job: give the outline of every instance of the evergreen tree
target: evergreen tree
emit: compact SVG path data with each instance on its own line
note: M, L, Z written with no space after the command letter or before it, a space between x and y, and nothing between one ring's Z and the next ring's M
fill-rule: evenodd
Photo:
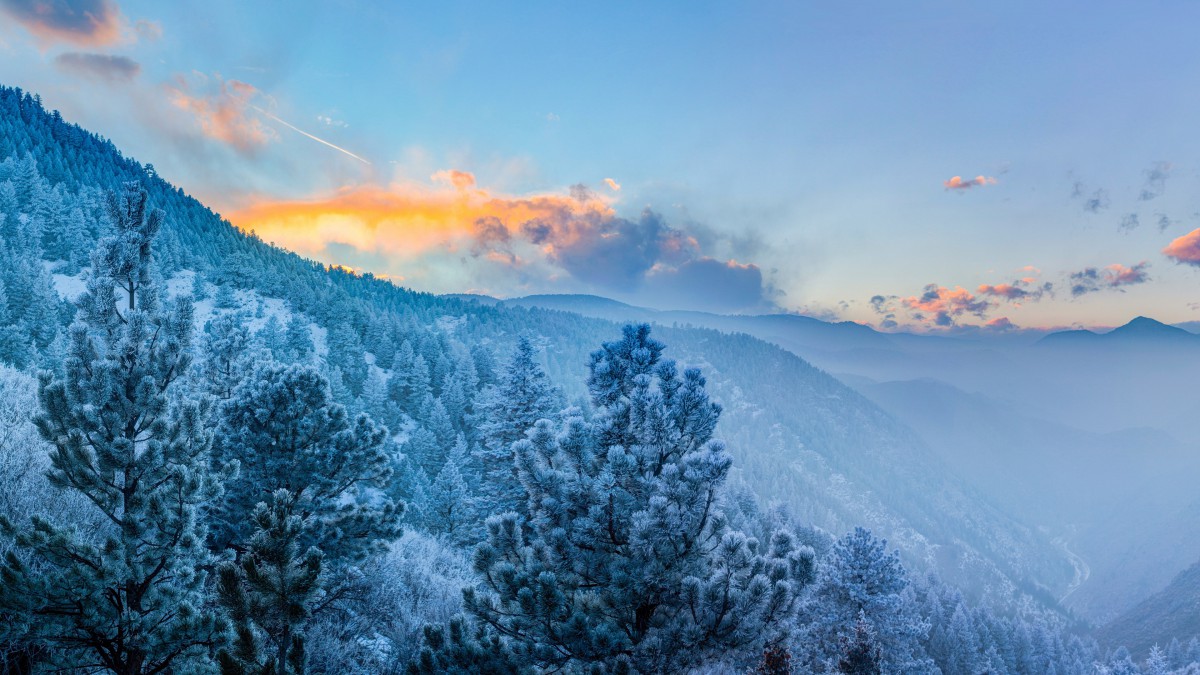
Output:
M238 302L233 289L229 284L220 284L217 289L214 300L215 307L219 309L232 309L238 307Z
M169 394L188 364L193 310L185 298L169 314L159 313L149 273L151 243L163 218L161 211L146 211L146 192L130 183L108 203L115 230L93 256L94 272L80 304L81 321L72 325L70 351L61 380L42 376L38 395L42 411L34 420L43 438L52 445L50 479L55 486L84 494L108 523L96 545L87 534L34 516L32 527L19 529L4 519L3 533L34 560L32 567L11 554L0 568L0 604L6 612L28 613L30 637L63 649L65 666L132 674L183 670L188 663L203 663L210 648L220 642L224 628L203 610L205 569L210 563L201 516L203 505L218 493L218 486L208 468L211 439L205 403L183 402Z
M476 462L483 480L480 491L481 507L492 513L520 509L526 498L526 491L519 480L512 450L513 444L525 437L525 433L541 419L554 419L558 411L561 395L551 384L536 360L532 344L528 337L521 337L512 358L491 398L481 408L482 422L479 429L481 445L476 452Z
M277 317L272 314L255 335L256 340L262 348L267 350L276 361L286 361L286 349L283 328Z
M286 327L285 338L286 346L290 353L290 360L298 362L306 361L313 352L314 347L308 322L301 315L293 315L289 320Z
M223 675L258 673L277 675L304 673L304 628L321 593L322 552L314 546L302 552L300 546L305 530L305 520L294 513L295 498L284 488L271 495L272 503L259 502L250 518L256 529L247 546L247 550L238 563L225 563L218 569L218 593L221 603L234 623L234 638L232 649L222 650L218 658Z
M936 667L924 654L919 643L929 629L904 591L908 584L905 571L896 552L886 552L886 542L875 538L865 529L858 528L837 541L821 569L814 591L802 614L803 626L799 645L805 650L804 660L809 668L816 671L839 660L844 644L855 642L855 625L861 621L868 625L880 650L883 672L919 673L936 671Z
M466 462L467 450L465 439L460 435L454 447L449 454L442 468L435 478L430 489L428 500L428 509L425 519L426 527L435 534L445 534L451 538L460 540L464 537L472 507L467 486L462 474Z
M842 648L837 672L849 675L881 675L881 651L874 638L874 632L870 624L860 612L860 618L855 622L853 637L841 639ZM965 673L970 671L956 671Z
M384 450L385 432L363 414L352 420L343 406L333 401L328 382L312 367L266 364L240 385L223 408L216 449L220 461L240 462L240 473L226 483L226 493L218 512L215 542L218 550L226 546L245 547L253 532L244 516L279 489L289 490L291 512L308 523L301 547L318 546L330 560L355 560L394 534L397 509L381 492L391 476L390 459Z
M201 372L208 392L221 401L228 400L238 385L250 374L254 360L250 351L249 315L244 312L224 312L205 323L202 345L203 360L201 366Z
M664 345L649 338L649 326L626 326L622 340L606 344L592 355L588 384L597 413L591 424L573 416L556 425L544 419L515 447L521 479L529 491L527 527L510 511L487 520L488 540L476 550L475 565L483 580L483 590L465 589L466 607L478 621L511 640L512 648L536 667L546 669L659 672L683 670L709 656L759 653L792 611L797 592L811 574L812 554L783 532L775 534L769 548L726 527L716 502L731 463L722 443L711 439L721 408L709 400L699 370L689 369L680 377L673 362L659 359Z

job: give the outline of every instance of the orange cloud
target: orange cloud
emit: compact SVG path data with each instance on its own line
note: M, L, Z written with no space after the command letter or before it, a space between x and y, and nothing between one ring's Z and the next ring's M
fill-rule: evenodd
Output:
M1185 264L1200 265L1200 229L1196 229L1173 240L1162 252L1177 262Z
M431 175L431 180L438 182L446 182L461 190L469 189L475 185L476 181L475 176L469 172L454 170L441 170Z
M263 124L260 118L251 114L253 107L252 100L261 93L254 86L237 80L223 80L217 76L212 79L216 86L210 87L211 93L194 95L188 81L182 77L178 78L176 86L167 88L173 105L192 114L205 135L233 147L242 153L252 153L276 137L275 131ZM208 84L209 78L199 75L202 84Z
M598 198L581 201L566 195L548 194L520 197L494 195L483 189L465 190L475 184L471 173L456 171L440 171L434 176L438 183L448 183L453 189L409 183L396 184L387 188L368 186L345 189L327 197L309 200L279 201L261 198L228 216L231 222L244 231L252 230L265 240L306 255L317 255L334 243L363 251L403 258L413 257L436 249L469 249L477 242L505 242L525 223L534 222L559 224L614 217L611 208ZM539 244L552 250L580 235L567 225L555 230L556 236Z
M621 185L611 178L605 178L604 181L608 187L614 191L621 191Z
M998 182L996 178L980 175L973 178L964 178L956 175L950 179L942 182L946 190L964 190L979 186L993 185Z

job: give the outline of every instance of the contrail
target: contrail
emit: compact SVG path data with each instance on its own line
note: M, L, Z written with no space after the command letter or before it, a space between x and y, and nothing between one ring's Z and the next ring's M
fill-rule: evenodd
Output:
M343 153L351 157L368 165L373 165L369 161L343 148L302 130L274 115L250 103L250 107L267 117L311 139Z

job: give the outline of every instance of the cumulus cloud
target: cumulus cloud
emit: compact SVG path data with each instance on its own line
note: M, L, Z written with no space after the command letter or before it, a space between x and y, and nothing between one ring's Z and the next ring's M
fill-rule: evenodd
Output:
M174 106L191 114L205 136L229 145L244 154L251 154L277 137L273 129L265 125L255 111L253 101L262 94L252 85L238 80L225 80L218 76L209 77L195 72L191 78L178 77L173 85L167 87L171 102Z
M122 56L92 53L82 53L71 52L58 55L55 59L55 65L61 70L79 76L91 78L98 78L112 82L129 81L137 77L141 70L140 64L130 58Z
M984 329L993 332L1006 332L1019 329L1020 328L1007 317L998 317L988 321L984 325Z
M622 294L662 306L727 311L768 307L772 293L758 266L719 258L701 246L691 231L670 225L660 214L647 209L634 219L617 215L610 202L583 186L573 186L568 194L552 193L518 196L498 194L478 186L472 173L448 170L435 173L430 183L399 183L386 187L359 187L314 200L281 202L261 198L229 217L242 230L253 230L263 238L306 255L329 258L332 251L367 256L399 266L424 264L443 255L471 268L463 274L475 274L479 265L510 280L520 278L534 291L545 291L548 287ZM569 286L555 285L554 279L570 280Z
M1138 197L1138 201L1149 201L1154 199L1161 195L1165 190L1165 184L1173 169L1173 165L1169 162L1161 161L1154 164L1143 172L1145 179L1144 184Z
M22 26L44 44L65 43L81 47L100 47L114 44L121 40L125 27L125 23L116 4L110 0L0 0L0 10Z
M1168 257L1179 263L1200 266L1200 229L1196 229L1173 240L1162 252Z
M1117 263L1101 268L1089 267L1070 274L1069 279L1072 296L1077 297L1104 290L1113 290L1124 292L1124 287L1144 283L1150 280L1147 270L1149 264L1146 260L1131 266L1127 266Z
M980 187L988 185L993 185L998 182L996 178L980 175L973 178L964 178L957 175L943 182L945 190L965 190L976 187Z

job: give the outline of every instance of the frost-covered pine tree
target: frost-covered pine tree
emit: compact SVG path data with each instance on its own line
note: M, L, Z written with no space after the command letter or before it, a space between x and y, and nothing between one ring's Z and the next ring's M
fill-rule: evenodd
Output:
M250 518L255 530L247 545L247 550L238 562L224 562L218 569L218 597L234 623L234 638L231 646L217 654L222 675L238 675L244 673L299 674L305 672L304 627L311 617L314 605L321 599L322 552L315 547L301 548L306 528L305 519L295 513L293 496L284 488L271 495L269 502L259 502Z
M219 551L227 546L244 549L255 531L245 516L281 488L289 491L291 513L307 521L302 547L317 545L329 560L355 560L394 534L398 508L382 492L391 477L391 461L384 449L385 431L364 415L351 419L343 406L333 401L328 382L312 367L269 363L260 368L237 388L222 408L216 450L219 462L240 463L238 475L226 481L225 495L215 513L214 542Z
M204 544L203 506L220 491L209 469L211 440L205 403L184 402L169 394L189 363L193 307L182 298L169 313L159 311L150 272L151 243L163 220L163 212L147 210L147 194L136 184L126 184L122 192L110 195L108 207L114 230L93 255L93 272L80 303L79 320L71 328L70 346L62 380L42 376L38 393L41 411L34 420L42 437L52 445L50 479L57 488L84 494L108 525L100 533L86 533L35 517L27 528L4 522L2 530L33 562L29 565L11 554L0 568L0 601L5 613L27 616L28 638L54 647L63 667L126 673L179 672L206 661L209 649L220 642L225 628L204 609L205 571L212 561Z
M886 550L886 543L862 528L857 528L835 543L821 567L814 590L801 613L802 626L798 643L801 664L816 673L839 661L844 654L844 645L856 641L856 624L866 622L880 651L882 672L911 673L934 673L938 669L925 655L920 643L929 629L914 603L904 593L908 585L906 574L897 554Z
M467 455L466 440L460 435L441 469L436 476L429 491L424 522L427 529L434 534L444 534L452 539L461 541L465 535L472 512L470 493L463 476Z
M226 401L231 397L234 390L253 370L253 358L250 352L251 346L250 318L248 312L223 312L205 323L202 347L203 360L200 369L207 391L220 401Z
M553 419L558 411L562 395L552 385L536 359L532 343L528 337L521 336L513 356L489 400L481 407L480 444L475 453L476 464L483 479L479 489L480 506L490 514L523 508L526 497L525 490L518 478L512 447L539 419Z
M290 356L290 360L296 362L305 362L314 351L314 347L308 321L299 315L293 315L288 321L285 332L285 343Z
M649 326L626 326L622 340L606 344L592 355L588 385L597 414L590 424L574 415L557 424L542 419L515 448L521 480L529 492L527 523L510 511L487 521L487 541L476 550L475 564L484 588L464 590L465 605L476 620L507 640L526 662L542 669L601 672L678 672L715 654L751 663L791 614L799 590L811 574L812 553L780 531L767 546L727 528L717 502L732 461L721 442L711 438L721 409L709 400L700 371L691 368L680 375L673 362L660 359L664 346L649 337Z

